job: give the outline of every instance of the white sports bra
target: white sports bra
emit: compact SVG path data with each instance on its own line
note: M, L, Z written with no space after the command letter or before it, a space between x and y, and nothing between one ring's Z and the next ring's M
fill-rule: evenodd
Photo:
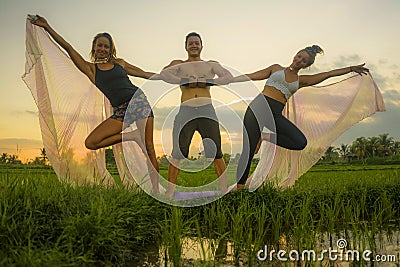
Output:
M267 80L265 84L265 85L274 87L275 88L284 94L287 101L299 88L299 82L298 80L290 83L286 82L284 69L282 69L271 74L269 78Z

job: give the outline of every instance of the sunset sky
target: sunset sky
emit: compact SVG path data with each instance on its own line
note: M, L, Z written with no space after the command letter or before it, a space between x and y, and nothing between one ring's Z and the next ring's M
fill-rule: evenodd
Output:
M365 62L381 91L387 108L386 112L376 114L353 127L338 139L335 144L350 143L359 136L367 137L387 133L398 141L400 137L399 115L400 111L400 15L400 0L374 1L370 0L336 1L268 1L264 0L250 1L167 1L52 1L46 0L30 1L0 0L0 33L2 37L0 75L0 153L16 154L24 160L38 156L42 145L37 109L33 97L21 78L24 72L25 60L25 26L27 14L39 14L48 19L49 23L87 59L92 39L97 32L111 32L116 45L118 56L135 65L149 71L158 72L174 59L185 59L184 40L186 34L194 30L202 35L204 48L202 54L203 59L212 59L243 73L253 72L275 63L285 66L290 65L293 55L300 49L313 44L319 44L326 54L317 57L314 65L304 73L313 73ZM133 78L135 84L142 85L144 80ZM263 82L255 84L261 91ZM326 84L337 80L328 80Z

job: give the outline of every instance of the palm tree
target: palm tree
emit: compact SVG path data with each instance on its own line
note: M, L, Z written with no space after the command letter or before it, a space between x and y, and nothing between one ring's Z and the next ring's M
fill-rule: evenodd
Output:
M340 146L337 150L340 156L344 159L350 154L350 146L347 144L340 144Z
M372 157L375 157L377 150L378 152L379 144L379 138L377 137L369 137L367 140L366 147L367 145L367 150Z
M47 149L43 148L41 150L40 148L41 154L41 158L43 162L43 164L46 164L48 158L47 157L46 150Z
M2 153L2 155L0 157L0 162L3 163L7 163L7 160L9 156L7 153Z
M366 148L367 143L367 139L364 137L359 137L354 141L353 142L351 146L354 152L358 157L359 158L365 158L365 157L367 153Z
M392 137L388 137L389 134L387 133L383 133L385 134L380 134L378 138L380 146L380 147L382 151L383 156L388 156L391 154L392 154L391 148L394 143L394 139Z
M392 151L394 155L399 155L400 153L400 141L394 141L392 147L391 146L391 151Z
M330 161L334 161L334 158L338 156L337 148L333 147L335 146L332 146L328 147L328 148L325 153L324 158Z
M17 163L18 159L18 156L17 156L13 154L14 155L9 155L8 160L7 158L7 163L12 164Z

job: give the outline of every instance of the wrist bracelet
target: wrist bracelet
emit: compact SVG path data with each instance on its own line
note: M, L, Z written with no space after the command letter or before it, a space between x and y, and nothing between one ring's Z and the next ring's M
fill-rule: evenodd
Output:
M354 70L353 71L352 66L350 66L350 72L353 72Z

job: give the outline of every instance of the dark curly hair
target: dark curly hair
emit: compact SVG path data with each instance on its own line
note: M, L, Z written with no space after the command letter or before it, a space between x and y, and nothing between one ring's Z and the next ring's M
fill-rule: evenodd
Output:
M316 54L323 54L323 50L317 45L313 45L310 47L306 47L299 52L304 51L308 53L310 57L306 67L307 67L311 66L314 62L315 60Z

